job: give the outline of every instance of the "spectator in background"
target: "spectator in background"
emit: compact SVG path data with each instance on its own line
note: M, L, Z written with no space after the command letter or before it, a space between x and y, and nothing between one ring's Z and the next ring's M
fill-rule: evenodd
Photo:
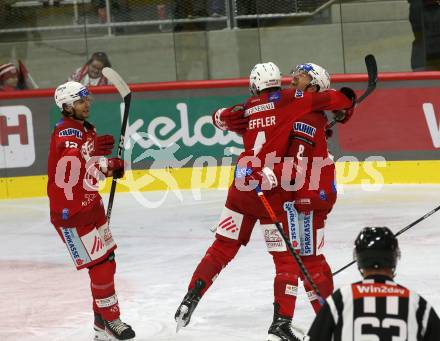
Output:
M212 17L219 17L225 15L225 1L221 0L208 0L208 14Z
M0 91L12 91L29 89L38 88L37 84L33 80L23 63L19 59L18 63L19 65L18 69L13 63L7 63L0 66Z
M0 66L0 90L3 91L11 91L18 90L18 72L16 68L12 63L7 63L9 64L4 64Z
M417 71L440 70L440 0L408 0L410 5L409 10L409 18L414 36L414 40L412 44L411 67L413 71Z
M87 62L85 65L79 68L69 77L68 81L75 81L80 83L86 86L96 86L107 85L111 84L106 77L103 76L102 71L103 67L111 67L111 64L107 55L103 52L95 52Z

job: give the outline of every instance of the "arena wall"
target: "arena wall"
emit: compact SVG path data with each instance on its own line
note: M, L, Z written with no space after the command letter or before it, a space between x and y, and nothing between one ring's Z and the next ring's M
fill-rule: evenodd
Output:
M174 186L182 189L213 188L226 188L230 182L232 165L242 146L239 137L232 133L215 130L211 123L211 113L217 108L231 105L243 101L248 93L246 79L153 83L132 85L133 97L128 126L125 157L132 166L118 188L122 191L137 191L166 189ZM440 72L419 73L380 73L378 89L358 107L354 116L347 125L337 126L330 142L330 149L337 162L337 180L339 185L358 184L373 189L381 184L402 183L440 183L440 163L439 159L440 137L440 99L438 95L440 80ZM53 89L0 93L0 199L8 199L46 195L47 171L47 158L51 130L59 118L59 112L53 101ZM92 89L94 96L91 113L91 121L96 124L99 134L107 133L119 136L121 120L121 99L113 87L98 87ZM366 75L360 74L334 75L332 79L335 87L350 86L361 93L366 85ZM103 185L103 192L108 191L110 181Z

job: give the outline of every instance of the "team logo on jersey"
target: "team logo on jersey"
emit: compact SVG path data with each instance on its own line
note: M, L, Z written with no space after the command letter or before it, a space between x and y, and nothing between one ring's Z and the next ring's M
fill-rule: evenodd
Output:
M281 99L281 95L279 91L277 91L273 93L269 96L269 101L272 102L277 102Z
M230 216L225 219L224 219L218 224L219 228L223 229L232 233L234 233L238 231L238 229L237 225L234 220L232 216Z
M295 122L294 125L294 131L296 132L300 132L313 138L315 138L314 137L316 133L316 128L310 125L303 122Z
M67 220L69 217L69 209L65 208L62 211L62 220Z
M294 97L297 98L302 98L304 95L303 91L302 91L298 89L295 91L295 93Z
M76 137L79 139L82 139L83 135L83 134L80 130L72 128L67 128L65 129L60 131L58 134L59 137L75 136Z
M94 239L94 241L91 253L92 255L100 250L104 247L104 245L100 237L95 236Z
M246 176L250 176L253 172L252 168L248 167L240 167L237 165L235 169L234 176L236 179L245 178Z
M264 236L266 244L269 249L278 248L283 246L283 241L280 235L279 234L278 230L274 229L265 229L264 232Z
M327 201L327 195L325 191L321 189L319 193L320 197L320 200L325 201Z

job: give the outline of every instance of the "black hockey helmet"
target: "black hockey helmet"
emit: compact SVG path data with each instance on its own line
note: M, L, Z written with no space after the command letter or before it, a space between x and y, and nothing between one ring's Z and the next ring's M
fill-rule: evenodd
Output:
M354 259L357 261L358 269L376 269L383 268L396 269L397 261L400 257L400 251L397 239L389 228L385 227L364 227L361 231L355 241L354 254Z

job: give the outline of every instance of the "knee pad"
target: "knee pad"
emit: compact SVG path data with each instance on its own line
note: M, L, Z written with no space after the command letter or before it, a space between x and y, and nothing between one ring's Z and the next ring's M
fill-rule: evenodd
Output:
M333 280L333 276L330 268L324 256L320 255L321 256L316 256L304 257L304 263L312 278L320 290L323 298L327 297L332 293L334 289ZM311 286L306 279L305 282L305 287L307 291L311 290Z
M222 270L236 255L241 245L239 242L224 238L216 237L215 241L207 251L205 255L197 267L193 275L189 286L189 290L193 289L197 280L204 280L205 286L200 292L201 297L209 288Z
M296 275L300 274L299 273L299 269L297 265L295 260L291 254L287 252L274 252L270 254L272 254L275 267L277 273L290 273Z
M273 254L276 271L276 274L274 280L274 301L279 307L279 313L283 316L291 318L293 317L298 289L298 281L299 277L297 273L297 268L295 263L294 265L294 260L290 254L277 252Z
M224 268L236 255L241 245L236 241L228 239L224 239L218 236L215 241L207 251L205 256L208 256L213 260L219 263Z
M114 260L110 261L108 259L104 261L93 266L89 268L89 275L91 280L93 284L104 284L113 283L114 276L116 271L116 264Z
M299 270L295 261L291 255L286 253L274 253L273 258L275 266L276 273L275 282L275 286L277 286L277 283L281 283L282 285L289 284L289 288L293 291L289 294L296 296L298 282L299 276L300 278Z

